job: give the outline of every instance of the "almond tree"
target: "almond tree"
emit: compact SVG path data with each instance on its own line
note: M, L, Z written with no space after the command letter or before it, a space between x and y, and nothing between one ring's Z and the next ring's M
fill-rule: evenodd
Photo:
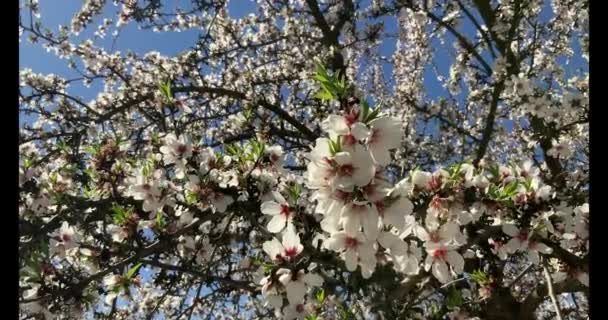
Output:
M20 8L20 40L34 43L63 59L79 76L40 74L26 67L20 70L19 109L22 117L19 148L20 318L73 319L91 318L126 319L256 318L303 319L584 319L588 317L589 204L588 119L588 1L458 0L454 1L258 0L254 14L235 19L228 14L228 0L193 0L187 4L156 0L86 0L68 26L42 26L38 0L25 0ZM116 51L100 44L104 38L120 36L120 28L135 23L145 32L198 31L198 39L176 56ZM92 102L75 93L76 83L100 88ZM82 41L78 34L94 34Z

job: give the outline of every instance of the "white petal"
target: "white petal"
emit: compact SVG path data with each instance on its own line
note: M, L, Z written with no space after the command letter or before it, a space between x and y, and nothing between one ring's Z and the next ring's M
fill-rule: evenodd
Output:
M521 241L517 238L513 238L509 240L505 246L505 247L510 253L514 253L521 248Z
M279 203L272 201L267 201L261 204L261 211L263 214L272 215L276 215L280 214L281 210L281 206Z
M373 241L377 239L379 230L378 226L379 218L378 214L373 210L369 210L364 215L363 220L363 224L364 232L369 241Z
M282 296L278 295L272 295L265 298L272 307L276 309L281 308L283 304L283 300Z
M279 281L284 285L286 285L291 281L292 277L291 270L284 268L280 268L282 269L277 270L276 275L279 276Z
M414 234L420 239L424 241L428 241L430 238L430 237L426 229L419 225L416 225L414 228Z
M370 153L374 162L379 165L384 166L388 165L391 161L390 151L382 146L376 145L370 145L369 148Z
M454 251L449 251L448 250L446 259L450 264L453 268L454 270L457 274L461 274L463 271L465 262L463 258L458 252Z
M401 143L401 134L402 134L400 122L396 118L390 117L382 117L374 120L370 122L370 127L375 130L379 130L381 143L388 149L398 148Z
M412 174L412 181L414 185L419 187L420 188L427 188L428 184L432 178L432 174L430 172L426 172L417 170Z
M327 241L327 248L334 251L339 251L343 249L344 249L345 245L346 234L344 233L334 233Z
M105 297L104 302L109 305L112 305L115 298L117 298L117 293L115 292L108 292Z
M334 159L338 165L343 165L352 164L353 161L351 153L347 152L339 152L335 154Z
M275 192L272 193L274 198L278 204L287 204L287 202L283 196L282 197L281 193L275 191Z
M304 283L299 281L292 281L287 284L286 288L288 301L292 304L298 304L302 302L306 293L306 287Z
M528 257L531 262L535 264L539 264L540 260L538 252L534 250L529 250L528 253Z
M300 242L299 236L297 234L294 229L294 227L288 227L284 233L283 236L282 242L283 246L285 249L296 248L298 253L301 252L302 246Z
M322 221L320 222L321 228L322 230L331 234L336 232L339 230L340 226L340 220L339 215L333 214L331 215L326 215Z
M274 215L270 221L268 223L267 228L269 232L273 233L277 233L281 231L285 226L286 224L286 220L284 216L280 215Z
M362 263L361 266L361 273L363 278L365 279L369 279L373 273L373 272L375 268L375 264L367 263Z
M370 134L370 131L365 124L358 122L351 126L351 132L352 134L358 141L366 139Z
M371 244L367 243L363 243L359 245L358 249L359 257L361 261L361 263L365 263L376 264L376 259L375 254L376 252Z
M313 273L308 273L304 275L304 281L307 285L312 286L318 287L322 286L322 285L324 281L322 277L317 274Z
M348 249L344 254L344 258L347 269L347 270L352 272L356 270L357 266L357 254L354 250L350 249Z
M283 249L283 247L279 241L275 238L274 238L270 241L268 241L264 242L263 247L264 252L268 254L270 258L274 260L278 254L279 255L280 255Z
M538 242L536 243L535 244L533 250L535 250L541 253L547 254L551 254L553 251L553 249L543 243Z
M433 259L431 255L429 253L426 257L424 264L424 268L426 272L427 271L431 268L433 263Z
M451 280L451 276L447 265L444 261L440 260L433 262L432 269L432 273L440 282L445 284Z
M502 226L502 231L506 234L512 237L514 237L518 235L519 234L519 230L515 225L511 224L505 224L503 225Z
M332 132L339 135L344 135L348 134L348 127L347 125L344 117L337 115L329 115L322 123L322 129L327 132Z
M351 207L345 207L345 210L343 212L342 217L340 221L342 222L344 229L345 232L350 235L354 235L358 233L361 225L360 217L359 213L353 213L349 208Z

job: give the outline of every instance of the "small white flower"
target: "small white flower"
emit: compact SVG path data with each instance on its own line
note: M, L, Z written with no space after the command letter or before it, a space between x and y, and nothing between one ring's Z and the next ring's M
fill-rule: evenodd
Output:
M344 206L341 212L340 221L344 227L344 231L350 235L355 235L359 232L361 227L363 227L363 231L366 237L371 241L376 240L379 230L379 216L377 211L375 205L367 202L353 202Z
M400 231L403 231L405 226L406 220L406 216L411 215L414 207L412 203L409 199L404 197L401 197L393 201L388 207L384 207L384 204L380 205L376 204L377 209L379 213L382 218L382 223L385 225L391 225Z
M552 249L543 243L537 241L533 241L529 239L530 235L528 231L524 230L519 230L515 225L511 224L504 224L502 227L502 231L506 234L512 237L506 245L507 250L512 253L522 250L526 252L529 258L532 263L537 264L540 262L539 253L549 254L552 253Z
M55 233L50 234L49 251L50 255L56 254L64 258L67 252L71 252L73 248L78 248L77 240L79 242L80 236L73 226L69 226L68 222L64 221L59 229L54 232Z
M394 149L399 147L401 143L401 132L402 132L400 123L394 117L381 117L370 122L371 134L367 141L368 148L375 163L384 166L390 163L391 159L389 150Z
M303 269L296 272L289 269L281 268L276 273L279 277L279 281L284 285L287 294L287 298L290 304L298 304L303 302L306 292L309 287L318 287L323 285L323 278L317 274L311 273L305 273Z
M269 241L264 242L263 246L263 250L276 262L281 263L284 261L291 261L301 253L303 249L303 246L300 242L299 237L293 228L289 226L283 234L282 241L281 243L275 238Z
M455 274L462 274L464 267L464 259L456 250L455 246L446 244L442 241L436 242L431 240L431 241L425 243L427 254L424 266L426 271L432 268L432 274L442 283L446 283L452 280L453 278L448 268L448 262Z
M377 263L375 255L375 250L371 242L366 239L364 235L360 232L353 236L349 235L346 232L342 231L331 235L327 242L327 248L340 253L346 264L347 270L352 272L357 269L357 265L361 265L361 270L363 278L369 278L373 272Z
M274 197L276 201L267 201L261 204L261 213L272 216L271 220L267 223L267 230L273 233L277 233L281 231L286 227L292 225L293 216L295 212L289 205L280 193L274 192Z

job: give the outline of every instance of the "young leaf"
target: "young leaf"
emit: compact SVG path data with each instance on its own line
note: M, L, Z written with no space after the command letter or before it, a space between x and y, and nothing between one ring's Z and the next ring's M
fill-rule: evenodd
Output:
M325 291L322 287L316 294L316 299L318 303L322 304L324 301L326 297Z
M138 263L129 270L126 275L126 278L129 279L133 278L134 274L135 275L142 265L142 263Z
M448 291L448 293L446 299L446 306L450 309L452 309L459 306L463 304L464 301L462 295L461 291L456 288L456 287L452 286Z

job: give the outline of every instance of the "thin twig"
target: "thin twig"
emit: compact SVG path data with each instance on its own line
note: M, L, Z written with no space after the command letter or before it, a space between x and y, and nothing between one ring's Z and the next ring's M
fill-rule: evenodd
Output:
M559 305L559 304L553 289L552 279L548 269L544 263L543 264L543 270L544 274L547 284L548 294L550 297L554 306L556 314L556 318L559 320L563 320L562 315Z

